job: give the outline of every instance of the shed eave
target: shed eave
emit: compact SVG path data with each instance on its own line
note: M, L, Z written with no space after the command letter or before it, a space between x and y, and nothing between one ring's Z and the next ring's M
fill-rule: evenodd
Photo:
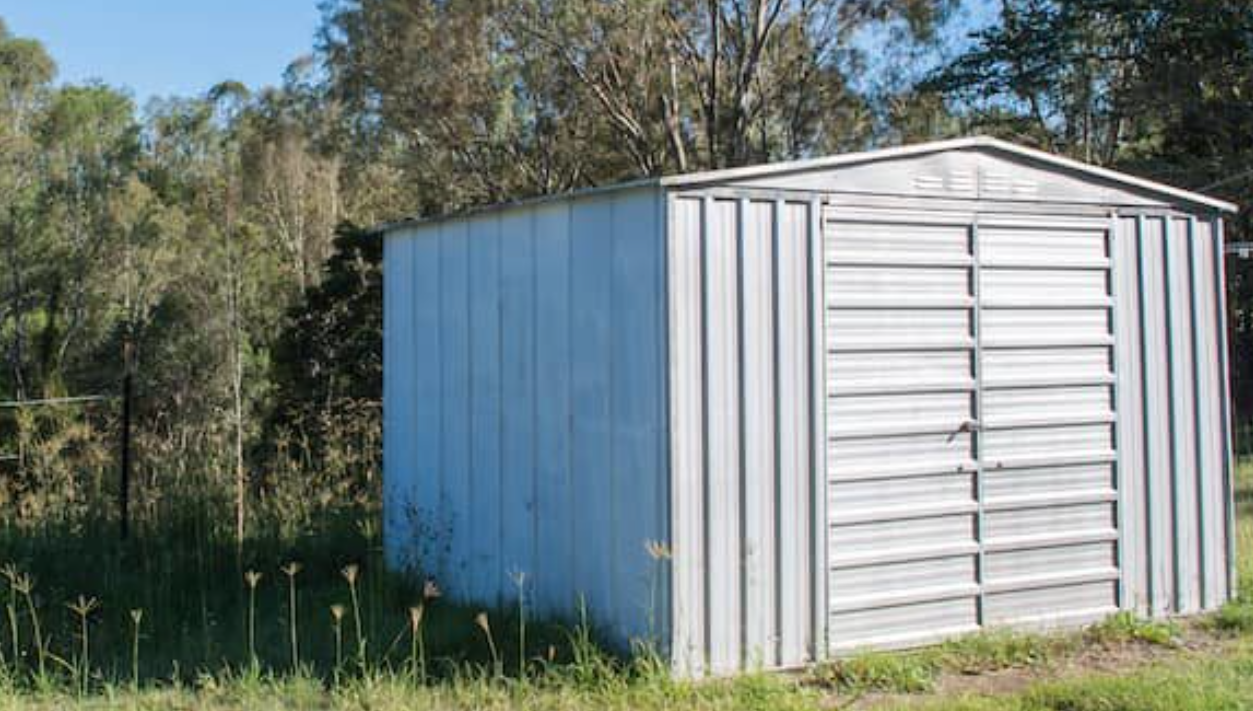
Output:
M837 168L853 165L924 155L948 151L984 148L1024 157L1072 172L1228 213L1239 212L1236 204L1109 169L1103 168L987 136L974 136L898 147L754 166L706 171L665 177L659 181L663 188L689 188L718 183Z
M457 220L468 219L477 216L519 208L577 199L612 192L660 186L661 180L655 177L649 177L601 186L593 186L566 192L541 195L504 202L481 205L437 215L405 217L397 220L380 223L368 228L368 232L382 236L393 231Z

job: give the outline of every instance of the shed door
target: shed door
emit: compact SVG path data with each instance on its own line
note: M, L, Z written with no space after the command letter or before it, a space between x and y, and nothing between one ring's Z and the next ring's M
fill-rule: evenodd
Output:
M829 645L836 652L864 646L904 646L997 625L1066 623L1102 617L1118 608L1117 485L1114 433L1114 352L1110 235L1106 219L1075 220L944 213L917 215L858 213L830 207L824 219L825 258L827 426Z

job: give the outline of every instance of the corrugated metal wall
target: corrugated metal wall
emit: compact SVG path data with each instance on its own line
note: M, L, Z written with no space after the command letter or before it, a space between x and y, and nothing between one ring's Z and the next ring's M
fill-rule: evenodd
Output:
M1114 369L1108 220L925 211L915 208L871 212L834 208L826 222L830 556L830 648L836 650L913 644L994 625L1056 623L1096 619L1117 609L1116 484L1114 473Z
M518 594L510 573L526 573L528 598L539 613L573 616L582 597L594 621L623 646L630 638L664 634L668 607L664 566L649 559L644 542L668 538L665 441L665 333L663 207L659 189L628 190L511 208L394 231L386 238L384 464L386 547L391 563L435 575L451 597L486 604L509 604Z
M1118 210L1086 200L1093 183L1060 170L1031 173L1053 201L968 199L1016 168L1007 158L975 154L884 166L884 181L940 170L947 197L851 194L844 183L874 170L776 176L769 185L705 185L668 193L656 185L518 206L392 232L385 243L385 541L391 562L433 571L456 598L504 604L516 593L509 572L526 572L532 602L543 613L570 614L581 596L612 640L657 635L681 674L795 665L857 647L911 644L990 625L1076 623L1122 608L1161 614L1213 608L1231 595L1233 556L1220 223L1208 215L1177 214L1156 196L1125 189L1091 193L1120 199ZM645 555L647 540L670 543L669 565Z
M935 208L920 200L845 199L810 192L713 186L670 196L669 207L670 396L674 646L676 668L687 673L800 664L816 655L864 647L908 645L989 626L1074 624L1099 618L1121 608L1164 613L1214 608L1229 595L1229 500L1218 272L1221 258L1214 222L1185 216L1113 218L1113 208L948 201Z
M673 650L676 668L684 673L798 665L813 657L816 627L814 563L816 453L812 436L822 413L813 407L813 262L819 203L795 199L761 200L680 194L670 198L669 241L671 482L673 566Z
M1119 304L1120 408L1124 413L1118 433L1123 454L1126 588L1128 607L1144 613L1183 613L1215 608L1232 592L1232 516L1224 333L1221 226L1217 221L1182 214L1122 215L1117 222L1117 252Z

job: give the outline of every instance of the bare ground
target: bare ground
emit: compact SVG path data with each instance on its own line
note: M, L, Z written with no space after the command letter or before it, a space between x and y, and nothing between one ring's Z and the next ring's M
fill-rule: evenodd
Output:
M999 696L1019 693L1038 683L1095 675L1123 675L1151 665L1167 664L1220 654L1235 642L1214 633L1200 624L1189 622L1181 625L1181 634L1176 644L1170 646L1134 641L1111 644L1084 644L1040 664L1021 666L976 673L942 672L931 691L919 693L895 693L873 692L856 697L836 694L830 697L829 708L851 711L885 711L889 709L905 709L942 698L969 696Z

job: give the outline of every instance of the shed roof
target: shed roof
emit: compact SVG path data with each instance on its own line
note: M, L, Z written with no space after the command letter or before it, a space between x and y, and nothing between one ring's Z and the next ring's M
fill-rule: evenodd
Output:
M676 188L697 187L727 182L825 170L951 151L974 149L988 149L1026 158L1059 170L1092 178L1167 198L1230 213L1239 211L1236 204L1190 191L987 136L974 136L904 146L751 166L703 171L655 178L646 178L608 185L472 208L444 215L425 217L417 216L379 225L375 231L384 232L424 223L435 222L519 206L573 198L611 191L649 187Z

